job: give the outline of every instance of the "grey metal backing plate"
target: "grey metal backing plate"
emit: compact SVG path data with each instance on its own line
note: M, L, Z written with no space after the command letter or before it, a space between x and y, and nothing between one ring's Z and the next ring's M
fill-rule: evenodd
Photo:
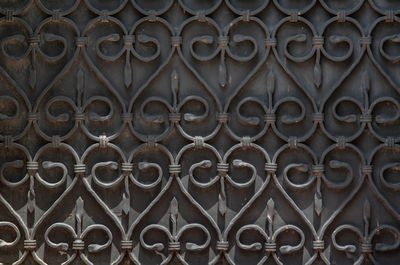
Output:
M0 264L300 264L400 264L400 94L400 2L391 0L251 0L106 0L0 0Z

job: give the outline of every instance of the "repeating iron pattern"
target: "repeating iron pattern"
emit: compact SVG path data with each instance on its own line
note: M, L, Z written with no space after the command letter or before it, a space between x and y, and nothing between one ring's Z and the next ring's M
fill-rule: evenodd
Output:
M400 2L388 0L253 0L107 0L20 0L0 0L0 264L339 264L399 264L400 259Z

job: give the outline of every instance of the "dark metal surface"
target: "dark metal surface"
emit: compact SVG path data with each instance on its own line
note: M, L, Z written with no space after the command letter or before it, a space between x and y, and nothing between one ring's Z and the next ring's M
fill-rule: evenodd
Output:
M400 2L388 0L269 0L178 0L62 0L0 0L0 264L366 264L400 264L400 94Z

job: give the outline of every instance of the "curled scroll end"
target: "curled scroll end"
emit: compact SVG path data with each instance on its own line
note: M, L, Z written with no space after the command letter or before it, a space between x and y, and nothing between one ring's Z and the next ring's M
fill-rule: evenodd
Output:
M151 122L155 124L163 124L164 122L164 118L160 115L156 115L151 118Z
M13 41L12 40L17 42L22 43L24 42L26 38L25 39L25 35L21 34L17 34L15 35L14 35L8 38L9 41Z
M375 120L376 123L379 124L388 124L393 122L397 120L398 119L393 119L392 117L386 117L382 115L376 115ZM397 116L395 117L397 118Z
M236 167L242 167L244 166L244 162L242 160L238 159L234 159L232 162L232 165Z
M0 113L0 120L9 120L11 117L7 115Z
M43 161L42 163L42 167L45 169L52 168L54 166L54 162L48 161Z
M198 251L202 249L202 247L194 243L189 242L187 243L186 244L186 249L192 251Z
M376 243L374 248L376 251L383 252L389 251L393 250L397 248L397 244L394 245L390 245L382 243ZM398 236L398 234L395 234L395 236Z
M345 40L346 39L341 36L335 35L333 35L329 37L329 41L336 44L341 42Z
M336 160L332 160L329 162L329 166L334 169L338 169L339 168L344 167L345 164L343 162Z
M233 41L236 42L240 42L244 41L248 39L249 38L244 35L240 34L235 34L233 37Z
M400 43L400 34L395 35L392 39L391 37L391 41L396 43Z
M144 170L149 168L150 166L148 162L139 162L138 166L139 170Z
M198 117L198 116L195 115L191 113L185 113L184 116L184 120L189 122L196 121Z
M55 245L56 249L59 249L57 250L65 252L67 251L69 247L67 243L60 243Z
M212 162L209 160L203 160L202 163L201 167L202 166L204 168L210 168L212 166Z
M44 40L49 42L56 41L61 41L63 38L60 36L50 33L45 33L44 36Z
M356 247L353 245L346 245L344 248L344 252L351 254L355 253L356 251Z
M293 40L298 42L302 42L306 41L307 37L306 34L297 34L299 35L295 35L293 38Z
M261 243L254 243L248 246L250 247L248 248L249 250L258 251L262 249L262 247Z
M248 117L250 118L246 118L245 121L248 124L254 126L256 126L260 124L260 119L257 117Z
M299 171L304 173L308 172L309 168L306 164L297 164L295 167L295 169Z
M285 246L281 246L279 249L282 254L289 254L293 253L296 249L295 247L287 245L283 245Z
M55 121L58 122L67 122L70 118L69 114L65 113L55 116Z
M57 40L58 38L55 34L49 33L45 33L44 35L44 39L45 41L49 41L49 42Z
M24 162L21 160L15 160L11 162L10 165L11 166L15 168L22 168L24 166Z
M207 44L211 44L215 41L214 40L213 36L207 35L203 35L205 36L201 36L198 40L203 43Z
M119 41L120 39L120 35L118 34L111 34L107 36L106 40L116 42L114 41Z
M154 41L154 37L153 39L151 36L144 34L139 34L138 36L137 34L137 39L139 42L146 43L153 41Z
M281 118L282 123L290 125L291 124L295 124L302 121L303 120L303 116L293 117L289 115L283 115Z
M152 250L157 251L159 252L164 250L164 245L161 243L157 243L151 246L151 248Z
M356 115L352 114L348 115L347 115L342 118L342 121L348 123L353 123L357 121L357 119Z
M90 253L94 253L99 252L102 248L102 246L97 244L90 244L88 247L88 252Z
M118 168L118 163L114 161L111 161L109 164L110 169L115 170L119 169Z

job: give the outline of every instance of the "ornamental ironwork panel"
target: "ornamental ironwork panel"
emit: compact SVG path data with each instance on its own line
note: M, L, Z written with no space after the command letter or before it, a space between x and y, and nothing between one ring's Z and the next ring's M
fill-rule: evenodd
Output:
M0 0L0 264L311 264L400 264L400 2L391 0L252 0L107 0Z

